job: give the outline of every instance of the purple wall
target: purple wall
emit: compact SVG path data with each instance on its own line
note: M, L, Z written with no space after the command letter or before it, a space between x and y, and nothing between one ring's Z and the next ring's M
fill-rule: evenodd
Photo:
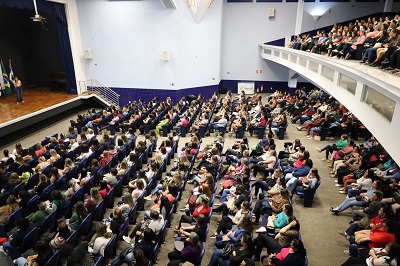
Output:
M293 94L296 88L289 88L287 82L271 81L255 81L255 89L260 88L262 84L264 88L264 93L271 93L277 90L292 92ZM226 88L226 91L230 90L234 93L238 92L237 87L238 89L238 82L251 82L253 81L243 80L221 80L220 84L220 88ZM311 83L305 82L298 82L297 84L297 88L301 88L304 87L306 91L308 91L314 88L316 86Z
M179 90L157 89L146 89L124 88L110 88L114 91L120 95L120 106L126 105L129 101L133 101L142 98L146 102L150 101L153 97L157 96L160 101L166 100L166 97L171 97L173 102L177 102L181 98L191 94L196 95L200 93L204 96L204 99L209 99L215 91L218 91L218 85L211 85L207 86L200 87L183 89Z
M120 95L120 106L126 105L129 101L133 101L142 98L146 102L150 101L153 97L157 96L160 101L164 101L166 97L170 97L175 102L179 101L180 98L185 97L192 94L195 95L202 94L206 100L210 98L214 92L219 90L219 88L226 88L226 90L230 90L234 93L237 93L237 86L238 82L242 82L245 80L221 80L220 85L214 85L192 88L183 89L179 90L157 89L145 89L123 88L110 88L114 91ZM270 93L276 90L287 91L293 93L296 88L288 88L287 82L267 81L255 81L256 88L260 88L262 84L264 87L264 93ZM308 83L298 82L297 88L305 87L305 90L308 91L315 87L312 83Z

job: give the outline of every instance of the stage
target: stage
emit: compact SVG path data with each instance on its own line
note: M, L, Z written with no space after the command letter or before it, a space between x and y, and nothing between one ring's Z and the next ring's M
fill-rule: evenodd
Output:
M1 112L0 121L0 137L6 141L11 141L18 135L23 133L22 129L27 128L31 132L35 130L35 124L42 123L39 127L43 127L57 122L57 120L76 112L97 106L106 106L106 102L101 100L96 94L86 95L67 94L67 92L53 91L49 88L36 88L24 90L22 95L24 103L16 104L16 94L14 93L4 98L4 96L0 98L0 108Z

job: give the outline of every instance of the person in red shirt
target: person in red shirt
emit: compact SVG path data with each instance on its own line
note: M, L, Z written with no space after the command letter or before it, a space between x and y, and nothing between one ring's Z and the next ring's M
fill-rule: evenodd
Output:
M358 244L362 244L367 243L369 248L384 248L386 244L391 242L395 242L394 228L390 220L387 220L383 223L375 224L371 230L364 230L355 232L355 239Z
M201 214L202 214L207 217L209 214L211 210L209 203L210 199L206 196L202 198L202 202L195 208L192 215L188 215L191 213L188 211L186 211L186 215L182 215L179 224L179 226L175 226L175 230L179 230L181 226L182 223L187 223L191 224L192 222L196 222L195 218L196 218Z

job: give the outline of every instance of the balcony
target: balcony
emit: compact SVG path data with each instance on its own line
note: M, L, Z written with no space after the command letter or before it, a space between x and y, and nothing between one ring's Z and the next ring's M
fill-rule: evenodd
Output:
M400 78L382 71L378 69L363 65L358 64L356 60L341 60L320 55L287 48L261 44L260 47L262 58L279 64L288 67L318 87L324 90L341 102L344 105L356 116L360 119L363 123L382 144L396 162L400 162L400 148L399 150L400 139L396 133L400 126L400 108L395 106L400 102Z

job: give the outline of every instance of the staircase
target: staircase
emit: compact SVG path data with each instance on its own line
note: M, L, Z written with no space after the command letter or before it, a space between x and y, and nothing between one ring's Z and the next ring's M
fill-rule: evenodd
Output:
M89 94L93 93L99 96L100 97L110 105L115 105L113 106L119 107L119 99L120 95L116 93L108 87L102 84L97 80L93 79L89 79L91 80L83 81L79 81L79 85L81 94Z

